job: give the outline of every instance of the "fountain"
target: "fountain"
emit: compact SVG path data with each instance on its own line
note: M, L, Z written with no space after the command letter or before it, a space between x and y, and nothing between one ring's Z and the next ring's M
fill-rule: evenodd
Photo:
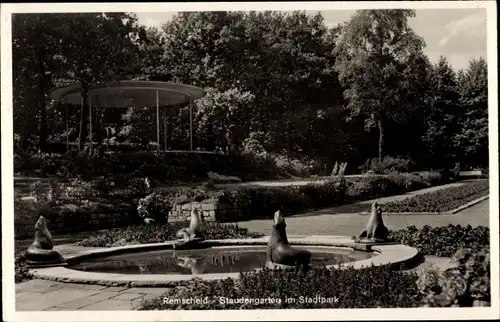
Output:
M194 276L207 280L214 280L228 278L239 278L242 272L258 271L265 267L273 269L300 266L310 267L319 266L342 269L346 268L361 269L372 266L399 265L415 261L419 254L417 249L397 243L388 242L388 229L383 225L382 212L377 203L372 208L372 214L365 229L358 237L340 236L287 236L285 220L279 211L275 213L270 236L258 238L205 240L200 208L192 208L189 226L178 231L176 235L178 239L161 243L120 246L86 251L65 257L68 267L51 267L32 269L33 275L38 278L76 283L89 283L105 285L170 286L190 280ZM52 239L46 230L45 219L39 219L36 241L29 249L31 261L40 253L44 253L48 262L60 260L60 255L51 249Z
M35 225L35 239L25 252L28 267L38 267L59 266L65 264L65 260L57 251L53 250L53 239L47 227L46 219L41 215Z

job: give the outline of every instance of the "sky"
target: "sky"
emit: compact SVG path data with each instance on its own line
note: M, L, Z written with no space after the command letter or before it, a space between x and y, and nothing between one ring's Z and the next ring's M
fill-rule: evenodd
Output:
M441 55L446 57L454 69L460 69L467 68L470 60L481 56L486 59L487 43L487 34L486 9L482 8L476 9L420 9L416 10L416 17L409 21L410 26L425 40L426 44L424 51L433 62L437 62ZM140 23L149 26L160 26L171 19L175 13L173 12L157 12L153 13L139 12L137 15ZM355 11L353 10L321 10L326 26L333 26L348 21ZM318 11L308 11L313 14Z

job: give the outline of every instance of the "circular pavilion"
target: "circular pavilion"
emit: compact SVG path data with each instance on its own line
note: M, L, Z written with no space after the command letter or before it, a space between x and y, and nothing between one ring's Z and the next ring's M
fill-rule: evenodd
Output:
M83 108L88 108L89 116L89 122L90 144L93 145L92 132L93 123L92 116L92 110L96 107L110 107L127 109L133 107L147 107L155 109L156 119L157 149L159 152L161 148L160 135L160 113L162 108L166 111L167 107L178 106L189 106L189 127L190 151L193 151L193 128L192 123L193 119L192 106L193 102L205 96L205 91L199 87L176 83L156 81L142 81L126 80L128 81L109 82L89 87L87 96L88 106L84 107L82 85L79 83L75 83L68 86L60 87L51 91L48 98L66 105L66 144L69 149L69 140L68 135L69 131L68 110L69 105L79 105ZM165 150L167 149L166 132L167 125L165 120L163 125L165 132Z

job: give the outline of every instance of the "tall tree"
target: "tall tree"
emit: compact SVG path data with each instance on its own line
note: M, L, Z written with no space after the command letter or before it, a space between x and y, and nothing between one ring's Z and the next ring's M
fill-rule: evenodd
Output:
M456 74L448 62L445 57L441 56L438 62L433 66L431 75L429 94L430 98L428 110L423 119L427 128L422 140L426 143L427 149L426 155L431 166L437 167L449 166L454 153L454 146L453 139L457 129L457 118L461 111L460 106Z
M459 123L461 127L455 138L456 145L462 153L460 156L465 163L471 166L479 166L484 167L488 165L488 157L489 153L488 144L489 140L488 133L488 75L487 62L483 57L470 61L468 69L459 77L461 81L459 85L461 102L463 111Z
M356 12L349 22L344 26L342 35L337 48L338 52L335 66L342 84L346 88L344 95L348 102L347 106L353 115L364 115L373 120L379 130L378 155L381 161L384 155L384 131L387 122L397 118L413 105L412 101L417 98L413 81L406 77L415 75L411 72L405 72L412 60L422 60L422 50L425 45L421 37L417 36L408 23L408 19L415 16L415 10L395 10L363 10Z
M60 41L62 34L60 14L14 14L12 21L12 40L14 107L14 131L21 135L21 144L23 148L27 148L30 137L37 134L38 138L38 149L45 151L48 131L47 122L47 112L46 105L48 92L54 84L54 78L61 71L62 57L60 53ZM33 129L38 129L38 133L34 133Z

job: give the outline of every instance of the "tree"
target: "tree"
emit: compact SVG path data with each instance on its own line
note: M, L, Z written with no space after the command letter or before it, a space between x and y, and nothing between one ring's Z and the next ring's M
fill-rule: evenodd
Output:
M462 127L455 136L455 144L461 150L460 157L465 163L471 166L487 166L489 153L488 144L489 139L488 135L488 88L487 63L485 59L481 57L470 62L467 70L460 74L460 81L459 85L462 108L461 117L458 122Z
M196 102L196 116L198 127L198 132L204 134L203 136L207 141L204 146L211 145L212 150L221 150L229 154L236 152L240 149L243 142L248 135L249 131L249 114L251 110L254 97L250 92L244 92L237 88L233 88L226 91L222 92L213 89L209 89L205 97Z
M453 138L457 131L457 118L461 111L460 106L456 73L449 64L445 57L441 56L437 64L433 65L430 82L430 99L428 108L423 119L426 125L426 131L422 139L426 143L428 160L432 166L450 166L450 162L454 154L454 147Z
M137 63L139 50L138 45L140 39L144 37L144 29L137 24L137 18L135 14L115 12L111 13L68 13L63 15L64 21L62 27L65 35L60 40L63 51L65 67L65 79L74 79L81 83L82 107L80 117L79 142L79 150L83 148L88 132L87 126L88 120L88 94L92 86L108 81L118 80L133 73ZM97 121L97 142L101 141L100 111L96 111Z
M14 131L21 135L21 145L23 149L28 147L30 138L35 134L33 130L38 128L38 146L41 151L45 151L47 136L47 114L46 105L48 92L54 84L55 75L61 71L62 58L60 54L61 24L61 14L14 14L12 21L12 41L14 108Z
M341 84L345 87L344 96L348 102L347 107L353 115L366 115L377 125L379 133L378 155L381 162L384 155L384 130L387 122L396 119L404 113L406 109L414 106L413 101L419 96L415 84L419 83L413 81L414 71L408 71L408 67L416 65L411 61L424 61L422 50L425 45L423 41L408 25L408 19L415 16L415 10L395 10L363 10L356 12L349 22L345 25L337 49L338 54L335 64L335 69L338 73Z

